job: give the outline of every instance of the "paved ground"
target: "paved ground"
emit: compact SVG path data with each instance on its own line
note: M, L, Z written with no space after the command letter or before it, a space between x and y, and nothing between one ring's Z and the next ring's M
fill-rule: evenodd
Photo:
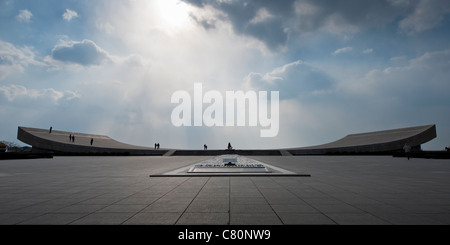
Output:
M149 178L149 174L159 174L204 160L210 157L163 157L151 156L147 157L56 157L52 159L14 160L0 161L0 224L178 224L342 224L379 224L383 225L398 224L450 224L450 160L407 159L385 156L261 156L254 159L297 173L309 173L312 177L161 177Z

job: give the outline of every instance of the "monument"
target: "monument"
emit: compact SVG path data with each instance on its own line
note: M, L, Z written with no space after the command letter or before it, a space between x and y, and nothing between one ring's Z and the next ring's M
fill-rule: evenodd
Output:
M253 159L238 155L233 154L231 155L228 154L224 155L220 155L194 164L161 174L150 175L150 177L202 177L207 176L211 177L218 176L222 176L231 177L236 176L240 177L247 176L255 177L260 176L280 176L303 177L309 177L309 174L299 174Z
M257 149L209 150L161 149L154 149L149 147L137 146L119 142L107 136L91 134L54 130L50 134L48 129L42 129L19 126L17 138L23 142L32 146L33 151L38 151L71 154L98 154L102 153L111 154L120 154L125 153L129 155L169 155L177 156L200 155L218 156L226 154L247 155L315 155L350 154L373 154L377 155L382 154L388 155L399 151L403 151L404 144L410 144L412 152L420 150L421 145L435 138L436 136L436 125L428 125L394 129L354 134L348 135L336 141L322 145L303 147L280 149L267 149L263 150ZM76 136L76 140L69 140L69 136ZM92 139L95 144L91 145Z

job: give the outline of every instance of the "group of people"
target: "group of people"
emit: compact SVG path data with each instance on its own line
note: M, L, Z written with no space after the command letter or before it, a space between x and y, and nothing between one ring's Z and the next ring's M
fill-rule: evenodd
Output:
M75 142L75 136L71 134L70 133L69 138L70 142ZM94 145L93 144L94 139L92 138L91 137L90 144L90 145Z
M158 150L160 148L160 144L159 143L155 143L155 150Z
M75 140L75 136L71 134L69 136L69 140L72 142L76 141Z
M233 150L233 147L232 147L230 142L229 141L227 148L229 150ZM208 145L204 144L204 150L207 150L207 146Z

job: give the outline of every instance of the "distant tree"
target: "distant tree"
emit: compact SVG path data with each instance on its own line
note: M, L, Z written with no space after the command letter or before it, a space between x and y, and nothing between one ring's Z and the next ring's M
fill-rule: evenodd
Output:
M0 152L5 152L6 150L6 144L5 144L2 142L0 142Z
M5 146L7 152L20 152L24 151L24 148L17 144L13 142L7 141L0 141L0 144L2 144L6 146L6 148ZM1 149L1 145L0 147Z

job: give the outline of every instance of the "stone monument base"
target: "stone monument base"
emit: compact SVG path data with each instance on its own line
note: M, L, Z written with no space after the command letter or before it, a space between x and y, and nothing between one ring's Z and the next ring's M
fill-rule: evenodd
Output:
M150 177L186 177L207 176L211 177L218 176L286 176L309 177L309 174L299 174L286 170L249 158L237 155L221 155L200 162L192 165L161 174L154 175L150 175Z

